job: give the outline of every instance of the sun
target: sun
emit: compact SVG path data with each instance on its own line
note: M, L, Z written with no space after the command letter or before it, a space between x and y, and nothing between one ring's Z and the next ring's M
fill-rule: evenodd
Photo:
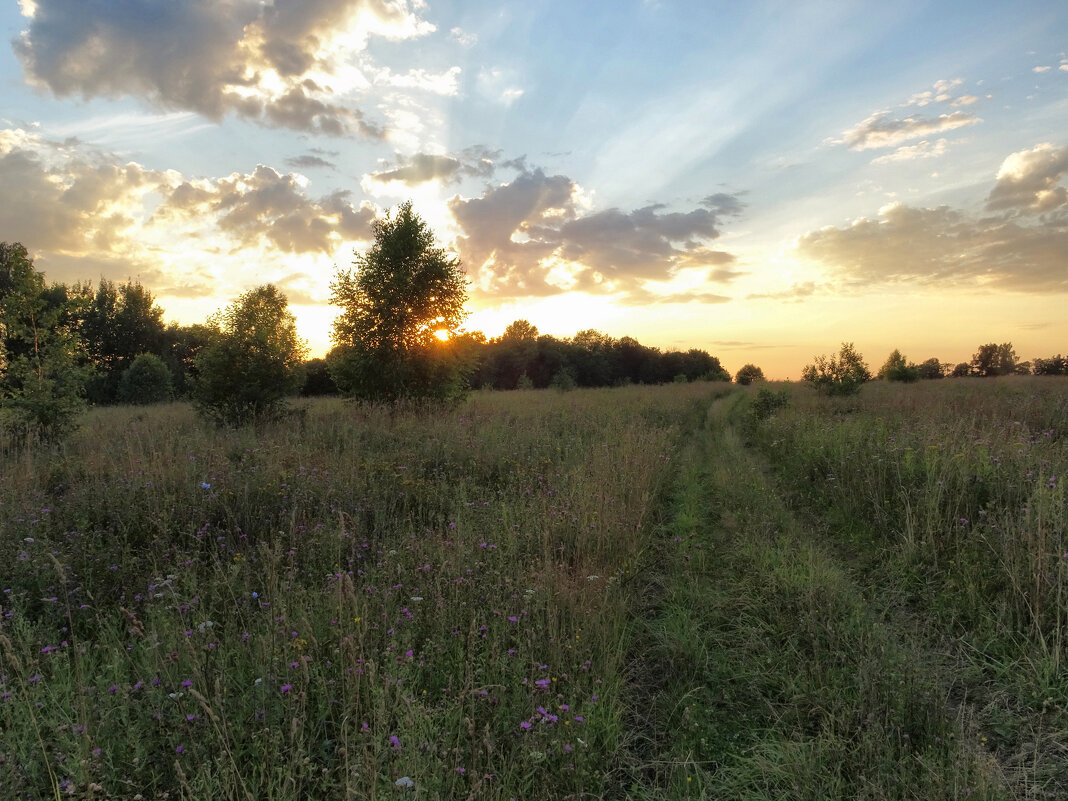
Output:
M445 329L439 329L434 331L434 335L439 341L445 342L450 339L450 332Z

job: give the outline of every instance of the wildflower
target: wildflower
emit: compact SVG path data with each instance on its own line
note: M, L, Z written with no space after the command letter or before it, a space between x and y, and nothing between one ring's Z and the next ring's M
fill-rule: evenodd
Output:
M289 684L283 684L281 687L281 692L284 694L289 692L292 688L293 687Z
M401 747L399 739L396 735L390 735L389 740L390 744L394 749L399 750Z
M182 745L178 745L175 750L175 754L181 755L184 751L184 746Z
M531 723L528 721L522 721L520 724L520 728L524 730L527 730L531 728Z
M211 486L210 483L204 482L201 483L201 488L204 489L210 489Z
M404 776L395 781L395 785L399 788L406 789L410 789L414 788L414 781L410 777Z

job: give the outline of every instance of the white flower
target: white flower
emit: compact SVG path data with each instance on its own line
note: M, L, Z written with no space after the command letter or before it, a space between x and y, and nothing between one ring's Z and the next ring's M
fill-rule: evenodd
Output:
M395 785L400 788L405 789L411 789L415 786L414 782L410 777L404 776L395 781Z

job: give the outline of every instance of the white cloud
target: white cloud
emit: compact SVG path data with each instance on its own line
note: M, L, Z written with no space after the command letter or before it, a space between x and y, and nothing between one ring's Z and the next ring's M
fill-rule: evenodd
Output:
M1050 71L1051 67L1047 65L1041 66L1036 66L1031 69L1035 73L1044 73Z
M874 159L872 164L881 164L927 158L939 157L947 151L947 140L943 138L938 140L933 144L927 140L923 140L915 145L899 147L892 153Z
M506 105L510 105L524 94L524 90L518 86L518 82L512 72L498 68L483 68L478 74L476 84L480 93L489 100Z
M902 119L894 119L889 111L878 111L857 125L843 133L843 138L834 142L846 144L851 150L862 150L895 146L910 140L975 124L981 121L977 116L961 111L957 111L932 118L913 116Z
M453 27L450 31L450 37L459 44L464 47L471 47L478 42L478 35L464 31L459 27Z

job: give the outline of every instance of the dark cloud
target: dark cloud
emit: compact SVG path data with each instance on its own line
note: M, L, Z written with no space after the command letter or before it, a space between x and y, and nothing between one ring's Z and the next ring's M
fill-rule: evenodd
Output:
M568 290L631 295L645 299L654 291L645 282L666 282L683 269L706 268L712 280L730 280L736 275L721 268L734 260L730 254L709 249L706 244L719 236L718 213L706 207L678 213L654 204L630 212L614 208L583 214L577 202L578 186L569 178L536 170L522 172L510 183L488 188L479 198L454 198L448 206L463 232L455 243L481 290L497 296L549 295ZM735 208L725 197L717 202L722 207ZM705 302L718 302L721 296L706 295ZM697 291L684 297L700 300L703 293ZM680 302L681 295L669 302Z
M410 186L415 186L434 180L439 180L445 184L458 182L462 177L490 178L494 173L496 168L495 160L501 152L480 146L474 146L465 149L455 156L419 153L406 157L398 155L396 164L388 169L370 174L370 180L381 184L397 181Z
M431 27L415 18L406 0L240 0L149 2L142 0L36 0L29 27L13 44L29 79L58 96L109 97L138 96L164 107L191 110L217 121L229 112L263 124L338 135L354 132L373 137L382 135L381 129L365 120L362 113L338 98L353 87L325 86L324 77L334 80L353 52L333 46L337 34L358 23L371 32L398 38L424 33Z
M314 154L304 154L296 157L287 158L285 163L289 166L295 169L307 169L324 168L336 170L336 166L334 163Z
M706 197L700 201L700 205L704 206L719 216L737 216L741 214L745 208L745 204L740 201L737 195L722 193L716 193Z

